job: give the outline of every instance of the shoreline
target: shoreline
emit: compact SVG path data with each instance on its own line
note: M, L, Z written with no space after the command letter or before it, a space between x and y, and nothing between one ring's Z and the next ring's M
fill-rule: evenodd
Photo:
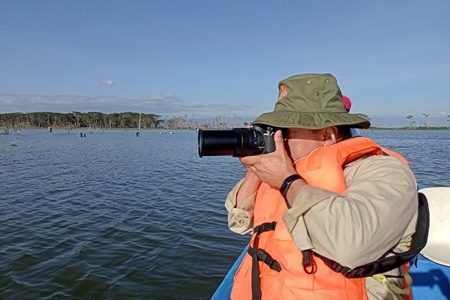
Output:
M95 129L87 127L70 128L70 129L62 127L51 127L51 130L79 131L103 131L107 130L114 131L122 130L129 131L143 131L180 130L185 130L187 131L192 130L194 131L199 129L212 130L228 130L232 128L216 128L212 127L208 128L200 127L196 128L190 127L159 128L143 128L139 129L135 127L127 127L105 128L95 128ZM371 127L367 129L357 129L361 131L372 130L390 130L413 131L441 131L450 130L450 127L444 126L438 126L434 127L411 127ZM31 127L0 127L0 133L3 133L7 131L28 130L40 130L51 131L46 127Z

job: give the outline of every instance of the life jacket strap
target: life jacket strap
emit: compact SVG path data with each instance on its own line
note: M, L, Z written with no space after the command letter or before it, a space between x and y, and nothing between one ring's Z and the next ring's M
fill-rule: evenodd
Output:
M276 227L277 222L266 222L268 223L263 223L255 227L254 230L255 238L254 236L253 247L248 247L248 253L252 258L252 300L261 300L260 278L259 261L263 262L271 268L279 272L281 271L281 267L279 263L275 260L264 250L258 247L259 239L259 235L265 232L274 231Z
M254 228L254 232L257 236L258 235L264 232L271 231L275 230L276 224L276 222L270 222L266 223L263 223L259 225Z
M384 286L387 290L393 294L398 295L409 295L411 291L410 290L413 281L411 275L407 272L402 276L405 280L406 286L405 288L401 288L394 284L389 281L388 278L390 276L387 276L380 274L373 275L372 278L373 278Z
M280 272L282 268L281 267L277 260L273 259L269 253L262 249L255 249L251 247L249 247L247 252L253 257L256 256L258 261L262 261L264 263L272 269L278 272Z

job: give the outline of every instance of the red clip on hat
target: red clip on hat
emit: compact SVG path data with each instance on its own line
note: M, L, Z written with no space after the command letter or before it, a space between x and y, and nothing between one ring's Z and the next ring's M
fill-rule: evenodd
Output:
M342 95L342 98L344 106L348 113L350 111L351 107L351 102L350 98L344 95Z

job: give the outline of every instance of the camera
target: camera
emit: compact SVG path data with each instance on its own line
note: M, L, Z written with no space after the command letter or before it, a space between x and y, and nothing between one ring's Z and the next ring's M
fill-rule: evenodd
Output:
M205 156L227 156L240 157L263 154L273 152L275 151L275 142L273 136L276 130L275 128L263 125L257 125L253 124L250 128L234 128L230 130L198 130L198 152L200 157Z

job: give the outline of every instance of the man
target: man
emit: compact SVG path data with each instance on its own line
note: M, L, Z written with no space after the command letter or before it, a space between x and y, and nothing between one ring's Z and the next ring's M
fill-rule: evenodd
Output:
M246 175L230 192L226 201L230 229L241 234L253 233L248 252L235 275L231 299L399 299L410 298L409 288L410 282L407 272L409 265L405 260L399 264L386 266L385 259L402 252L408 252L411 236L415 232L418 209L416 180L408 166L396 157L387 156L379 145L367 138L351 138L350 128L369 128L370 122L360 116L348 113L335 78L330 74L306 74L289 77L279 83L279 96L273 112L265 113L255 119L254 123L280 129L274 135L276 150L269 154L245 157L240 159L247 171ZM376 270L383 270L384 274L371 274Z

